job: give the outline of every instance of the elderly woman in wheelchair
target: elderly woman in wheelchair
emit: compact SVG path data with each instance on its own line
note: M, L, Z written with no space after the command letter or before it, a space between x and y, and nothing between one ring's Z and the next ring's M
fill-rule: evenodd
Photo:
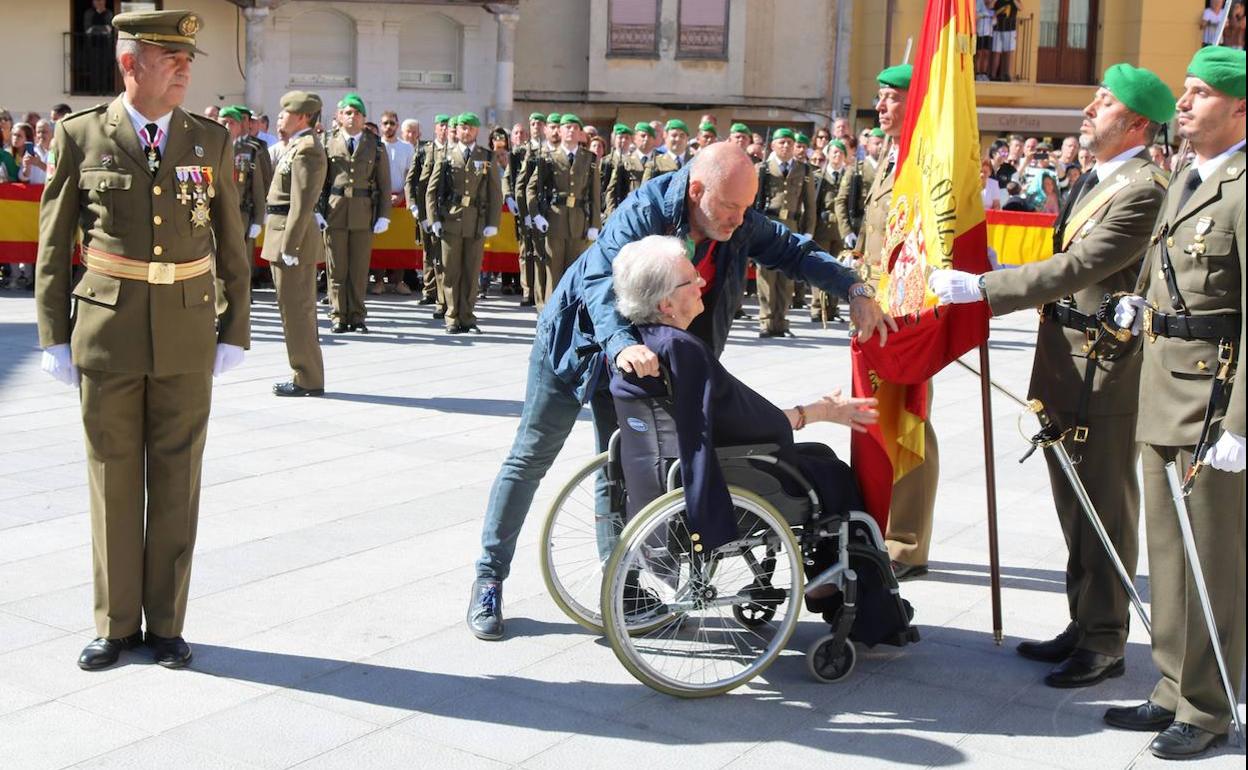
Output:
M857 657L852 642L904 644L918 639L907 604L900 598L877 525L865 512L851 470L826 445L794 443L793 433L811 422L834 421L860 431L875 421L874 400L845 398L837 392L810 404L782 410L729 374L703 342L685 330L702 309L702 280L679 239L653 235L623 248L613 266L617 307L662 362L662 378L641 378L616 372L610 384L620 426L608 452L592 461L556 498L543 531L543 572L555 601L579 623L605 631L618 658L639 680L660 691L688 698L724 693L760 674L783 650L796 625L803 595L810 610L822 613L832 629L807 651L808 670L823 682L847 677Z

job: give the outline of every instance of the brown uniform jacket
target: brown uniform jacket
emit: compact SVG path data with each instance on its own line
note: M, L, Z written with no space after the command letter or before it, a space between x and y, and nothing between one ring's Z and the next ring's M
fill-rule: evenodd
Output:
M895 175L895 168L886 174L877 168L875 176L867 194L861 230L856 248L863 254L862 272L866 281L874 288L878 286L882 272L887 269L886 258L884 254L887 221Z
M654 165L657 154L652 154L649 159L644 161L642 156L635 150L613 166L611 176L607 179L608 197L612 199L611 210L618 206L628 195L637 189L647 178L649 167Z
M366 130L358 136L354 154L348 154L348 136L340 130L329 137L325 145L329 160L329 168L324 185L328 194L326 220L330 229L371 230L377 219L390 216L390 186L388 157L377 136Z
M416 212L418 239L421 231L420 225L430 219L425 204L428 182L433 166L445 147L431 141L423 143L416 148L412 163L408 169L404 184L404 188L409 208L415 206Z
M237 187L243 224L245 232L251 225L262 224L265 216L265 204L268 188L263 169L270 167L267 151L258 149L254 140L245 136L234 141L234 172L232 177ZM264 168L260 166L263 157Z
M1069 242L1065 249L1046 260L986 274L984 278L987 299L995 316L1073 296L1075 309L1086 315L1095 315L1106 293L1129 292L1138 277L1139 265L1161 206L1165 181L1164 173L1143 152L1126 162L1108 179L1099 180L1096 186L1083 192L1070 214L1065 234L1056 234L1060 240ZM1040 399L1046 406L1061 411L1076 413L1088 362L1084 348L1087 336L1045 317L1039 326L1029 396ZM1139 390L1140 359L1134 350L1114 360L1097 360L1087 412L1090 416L1136 414Z
M780 222L797 234L812 235L816 221L816 207L814 178L809 165L797 159L791 161L787 177L783 172L781 163L773 157L756 165L759 181L759 207L767 216Z
M321 194L328 166L328 159L324 148L309 131L288 144L275 167L275 174L267 196L267 204L274 206L290 206L287 214L275 213L267 216L265 240L262 252L263 258L271 262L277 261L283 254L298 257L302 263L316 263L324 260L324 238L315 221L316 207Z
M529 180L526 191L527 207L531 215L542 214L549 222L548 238L585 239L588 228L600 228L602 220L601 207L601 185L597 159L588 150L577 150L574 165L569 165L567 154L563 149L549 150L544 149Z
M667 173L671 173L680 170L681 167L670 152L666 153L658 153L656 152L653 157L653 162L649 163L644 170L643 174L642 183L643 183Z
M1221 427L1240 436L1246 436L1243 343L1246 337L1243 326L1246 236L1245 229L1245 153L1242 148L1225 159L1193 193L1181 210L1178 205L1186 174L1171 180L1175 191L1168 197L1162 221L1178 287L1185 305L1192 315L1241 313L1240 345L1235 359L1238 374L1232 385ZM1161 446L1192 446L1198 440L1219 352L1215 342L1158 337L1144 342L1138 432L1139 442ZM1159 275L1161 265L1159 243L1154 243L1148 253L1137 291L1161 312L1174 314L1165 282Z
M428 181L425 203L433 221L443 222L443 236L451 235L470 239L481 238L484 227L497 227L501 218L502 200L500 173L491 153L479 145L475 145L466 161L461 145L442 151Z
M846 168L841 178L834 202L834 213L841 236L857 231L851 209L856 207L858 211L865 212L867 200L877 174L877 166L866 159L858 161ZM861 175L859 187L859 200L851 204L854 175Z
M39 246L36 271L36 307L41 347L70 342L75 365L87 370L163 375L212 371L217 342L249 347L250 261L247 257L236 186L230 181L234 170L232 143L224 126L176 108L170 119L167 143L156 175L151 174L137 135L119 95L114 101L67 117L60 122L53 141L54 161L41 201ZM167 285L117 278L89 271L71 288L72 262L80 228L83 246L133 260L180 263L212 255L227 299L227 310L218 318L214 310L215 288L211 272ZM183 199L176 175L177 167L196 167L207 182L202 189L209 206L209 223L198 227L191 222L193 185Z
M835 204L842 178L851 169L847 168L839 170L827 168L817 171L815 177L816 209L816 220L814 240L824 250L834 255L838 254L842 247L842 238L836 215Z

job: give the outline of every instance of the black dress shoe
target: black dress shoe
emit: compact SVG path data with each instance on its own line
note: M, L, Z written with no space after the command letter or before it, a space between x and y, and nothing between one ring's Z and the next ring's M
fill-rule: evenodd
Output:
M350 329L349 325L343 322L336 322L333 326L331 330L332 334L340 334L347 333Z
M479 326L475 324L471 324L469 325L461 325L460 328L462 332L468 332L479 335L484 333Z
M464 333L466 330L466 328L456 325L446 327L446 333L450 335L456 335Z
M436 298L430 297L422 297L417 304L420 305L432 305L436 303Z
M431 316L436 320L440 320L445 318L447 310L443 309L439 309L434 312Z
M292 382L282 382L274 385L272 390L274 395L281 397L316 397L323 396L324 392L324 388L312 389L303 388Z
M1125 662L1123 657L1106 655L1083 649L1076 648L1068 658L1060 663L1047 674L1044 681L1047 686L1057 688L1077 688L1090 686L1098 683L1107 678L1115 678L1125 674Z
M1062 662L1074 652L1079 634L1078 627L1072 622L1054 639L1043 641L1026 641L1019 643L1016 649L1019 654L1026 658L1043 662L1056 663Z
M478 578L473 583L466 621L471 632L478 638L484 640L497 640L503 638L502 582L492 578Z
M779 336L783 336L781 332L775 332L768 330L760 330L758 333L758 337L761 339L771 338Z
M1175 713L1149 701L1135 706L1109 708L1102 717L1107 724L1122 729L1146 732L1153 732L1166 729L1174 722Z
M928 565L912 565L906 564L896 561L892 561L891 565L895 578L899 582L918 578L928 574Z
M1160 759L1186 759L1193 758L1212 748L1222 745L1228 739L1225 733L1213 733L1184 722L1174 722L1154 739L1149 747L1152 754Z
M130 636L119 638L98 638L89 643L83 650L78 660L78 666L82 669L88 671L102 670L111 666L117 662L122 651L133 649L142 644L142 632L136 632Z
M326 296L318 300L318 304L323 305L330 305L330 297Z
M182 668L188 665L192 658L192 652L190 647L181 636L166 638L147 632L146 637L146 644L152 652L156 663L164 667L173 669Z
M368 334L371 332L365 323L361 322L353 325L355 331L357 331L362 334Z
M532 307L536 305L535 300L530 298L520 300L520 307Z

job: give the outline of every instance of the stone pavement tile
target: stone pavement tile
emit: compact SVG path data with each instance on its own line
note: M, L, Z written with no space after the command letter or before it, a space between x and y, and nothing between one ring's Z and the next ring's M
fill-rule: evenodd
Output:
M163 734L169 739L214 754L268 768L284 768L320 755L372 731L373 727L367 723L274 694L262 697L182 726Z
M427 635L441 628L428 622L422 611L416 583L374 595L275 627L270 632L296 638L315 638L317 646L333 650L336 657L351 660L365 658Z
M1028 760L1046 762L1069 768L1108 767L1128 767L1152 738L1152 734L1117 730L1108 727L1099 718L1093 719L1081 714L1055 709L1041 709L1019 703L1012 703L1003 707L995 717L967 739L964 745L968 751L985 750L992 753Z
M33 491L5 499L0 494L0 514L16 517L26 522L39 522L53 520L72 515L86 515L89 507L89 498L85 483L86 479L84 470L82 487L51 492L41 491Z
M111 719L92 714L62 703L49 702L0 717L0 745L4 764L9 767L33 770L64 767L109 751L146 737L150 734Z
M171 768L194 768L198 770L254 770L258 766L236 759L224 757L178 743L161 736L156 736L137 741L121 748L87 759L73 767L85 770L167 770Z
M272 631L266 631L226 643L204 643L191 640L195 656L193 664L196 671L253 685L269 692L283 688L298 688L304 682L348 665L351 661L343 659L333 648L318 644L315 637L298 636Z
M0 540L0 564L38 556L76 546L89 544L91 535L88 517L85 513L68 515L38 522L25 521L22 525L4 528L4 533Z
M1032 662L1021 658L1011 649L994 645L990 631L959 631L936 640L926 640L907 648L907 654L892 659L881 669L881 675L898 678L1000 701L1011 700L1033 681L1036 674Z
M700 742L696 731L673 726L670 732L633 725L634 714L621 714L614 718L596 718L593 727L583 734L577 735L523 762L520 767L532 770L580 770L588 765L598 770L635 770L639 767L678 767L682 769L719 768L739 757L754 745L747 741L722 741Z
M520 669L512 676L495 678L498 686L507 691L560 705L574 702L582 711L600 716L610 716L631 709L634 704L647 698L653 691L640 683L621 665L605 639L594 639Z
M123 653L118 665L102 671L86 672L77 668L76 661L84 646L92 640L94 633L62 635L61 636L0 655L0 681L6 681L36 693L55 698L117 678L121 678L135 673L143 667L151 664L150 654L143 648Z
M458 750L391 729L371 733L309 760L299 765L301 769L323 768L333 770L346 767L365 768L372 770L408 770L414 767L421 767L471 770L509 767L509 764L494 762L478 753Z
M175 672L152 665L132 676L104 683L63 697L60 701L86 711L111 718L151 733L160 733L263 696L264 692L260 687L196 671L193 667Z
M43 703L48 702L51 698L8 683L0 678L0 716L25 709Z
M0 605L0 611L11 613L66 632L83 633L94 636L93 606L94 598L93 586L88 581L74 586L36 595L31 597Z
M92 578L92 567L90 545L82 545L0 565L0 604L89 582Z
M24 618L0 609L0 654L19 649L64 635L67 631Z

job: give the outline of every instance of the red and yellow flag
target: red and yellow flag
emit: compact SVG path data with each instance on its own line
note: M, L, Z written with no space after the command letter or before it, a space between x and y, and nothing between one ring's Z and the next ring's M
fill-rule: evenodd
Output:
M927 289L927 275L933 268L952 268L981 274L989 268L979 169L979 144L974 81L975 19L973 0L929 0L908 94L885 238L885 274L878 287L878 300L901 326L882 349L875 339L853 345L854 395L874 395L879 399L880 421L868 434L853 434L853 462L868 510L885 528L894 482L923 462L928 380L953 359L987 339L989 311L985 303L937 307L936 297Z

